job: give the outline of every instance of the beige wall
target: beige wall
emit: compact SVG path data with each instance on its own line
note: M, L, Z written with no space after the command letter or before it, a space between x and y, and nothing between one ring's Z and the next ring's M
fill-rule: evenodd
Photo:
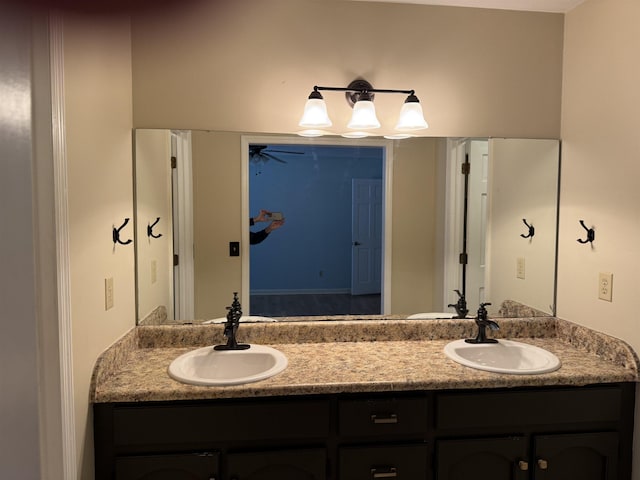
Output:
M174 319L173 304L173 234L171 144L171 133L167 130L143 130L135 131L135 160L136 182L135 193L137 224L136 260L137 296L137 319L142 320L162 306L166 309L168 319ZM147 227L155 223L157 218L161 218L152 230L154 235L161 235L158 239L147 235Z
M504 300L512 300L544 312L551 313L554 296L555 257L558 187L558 167L560 145L557 140L501 139L489 139L490 170L488 186L489 208L487 231L487 282L486 298L493 304L489 309L490 314L496 314ZM522 219L534 226L535 232L533 238L525 239L519 236L528 233ZM517 258L524 259L524 278L517 278Z
M640 3L629 0L595 1L590 0L566 16L566 51L563 111L563 172L562 176L558 314L626 339L640 350L640 330L630 314L636 311L638 296L637 274L640 270L640 255L637 246L640 235L639 207L640 149L638 139L640 100L640 58L637 51L640 44ZM614 276L613 303L597 300L598 272L612 272ZM585 238L585 230L578 224L581 219L589 226L595 226L595 241L592 247L577 243L576 238Z
M356 77L365 77L377 88L415 89L430 124L427 136L496 136L530 138L559 138L560 127L563 15L557 14L328 0L248 0L225 2L208 0L177 14L156 17L144 15L133 20L134 126L147 127L290 133L295 132L305 101L314 85L345 86ZM378 94L375 100L381 123L392 126L405 96ZM324 92L338 134L351 112L341 92Z
M85 480L93 478L92 418L89 401L90 379L95 362L100 353L135 324L134 278L134 244L113 246L112 226L119 227L126 217L132 218L132 151L130 26L128 20L87 18L73 18L69 16L64 19L64 68L69 217L71 305L73 347L73 381L75 392L75 414L78 463L78 478ZM114 307L105 312L104 281L109 277L114 279ZM122 233L124 239L133 238L133 226L131 221Z
M229 257L229 241L240 241L242 228L247 224L242 223L241 208L242 203L241 172L241 135L233 133L209 132L192 131L194 251L194 268L195 286L194 290L195 319L208 319L225 316L225 308L229 303L230 292L241 291L241 257ZM212 315L216 310L220 315Z
M640 3L635 0L588 0L566 16L563 96L562 111L563 164L561 199L558 287L558 315L625 340L640 352L640 331L637 320L640 262L638 243L640 236L640 190L637 185L640 174L640 145L638 140L640 101L640 57L637 52L640 41ZM598 272L613 272L613 302L597 299ZM578 220L596 228L593 246L578 244L575 240L586 236ZM640 448L636 446L635 479L640 469Z
M434 302L439 301L434 296L437 286L443 283L441 271L437 271L435 255L437 240L437 232L436 225L438 214L436 210L437 186L437 151L438 139L426 138L418 138L395 142L394 153L392 212L392 262L391 313L413 313L437 311Z

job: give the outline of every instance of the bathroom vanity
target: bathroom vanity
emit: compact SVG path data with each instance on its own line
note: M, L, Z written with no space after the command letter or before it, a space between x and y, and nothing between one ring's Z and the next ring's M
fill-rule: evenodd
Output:
M247 343L272 345L289 357L286 371L260 382L234 386L216 387L185 385L170 378L165 370L176 356L199 346L220 343L220 327L138 327L101 356L94 372L93 392L96 459L96 479L340 480L389 479L431 480L484 479L631 479L631 456L635 386L639 364L633 351L623 342L561 320L551 319L501 319L501 335L544 347L563 360L559 371L538 375L506 375L477 370L457 364L443 354L444 344L472 333L472 323L464 320L325 322L242 325L238 335Z

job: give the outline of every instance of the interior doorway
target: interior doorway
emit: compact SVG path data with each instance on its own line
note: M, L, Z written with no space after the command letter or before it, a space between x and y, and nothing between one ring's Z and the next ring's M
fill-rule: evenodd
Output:
M243 183L247 190L243 192L243 217L260 220L261 209L283 215L284 223L259 243L251 244L250 238L269 225L269 221L257 223L247 231L241 245L243 298L250 298L250 308L245 308L245 314L271 316L335 315L354 314L380 314L389 309L390 289L390 219L385 214L390 208L392 142L382 140L364 141L329 139L307 139L299 137L243 137ZM360 209L360 223L380 241L370 249L367 239L367 256L373 262L362 262L361 240L354 237L354 218L358 216L358 210L352 208L356 180L376 180L378 187L370 190L378 195L378 200L365 216ZM353 290L352 272L357 271L359 262L370 285L366 290Z
M447 184L446 217L450 219L445 229L445 280L444 305L454 305L462 294L472 315L478 304L485 301L486 241L488 214L488 197L489 151L487 139L456 138L447 140L446 180Z
M381 291L382 230L383 226L382 204L383 194L381 178L353 178L351 193L351 226L352 238L351 261L351 295L379 295ZM381 313L378 311L370 313Z

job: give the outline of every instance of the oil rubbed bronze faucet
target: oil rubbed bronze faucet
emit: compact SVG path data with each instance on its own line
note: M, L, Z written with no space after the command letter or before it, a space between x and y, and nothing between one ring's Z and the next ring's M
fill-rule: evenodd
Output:
M448 307L451 308L455 308L457 314L457 318L466 318L468 311L466 300L464 295L457 289L453 291L455 291L458 296L458 300L456 304L449 304Z
M227 343L223 345L218 345L214 346L214 350L243 350L251 348L249 344L238 344L237 341L236 336L242 314L241 305L238 298L238 292L234 292L234 298L231 306L227 307L228 312L226 316L227 320L224 325L224 335L227 339Z
M494 321L488 319L488 313L485 307L492 304L490 303L481 303L476 315L475 320L478 327L478 333L476 337L472 339L465 339L465 342L474 344L489 343L498 343L498 340L489 338L486 337L486 328L488 327L494 331L499 330L499 325Z

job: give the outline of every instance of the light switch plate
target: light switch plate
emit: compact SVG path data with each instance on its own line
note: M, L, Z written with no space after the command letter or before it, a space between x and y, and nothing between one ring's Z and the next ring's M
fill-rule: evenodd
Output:
M151 276L150 274L151 280L151 284L155 284L157 281L157 262L156 260L152 260L151 263Z
M523 257L519 257L517 258L516 275L518 279L525 279L525 258Z
M114 307L114 291L113 278L111 277L105 279L105 310L108 310Z

